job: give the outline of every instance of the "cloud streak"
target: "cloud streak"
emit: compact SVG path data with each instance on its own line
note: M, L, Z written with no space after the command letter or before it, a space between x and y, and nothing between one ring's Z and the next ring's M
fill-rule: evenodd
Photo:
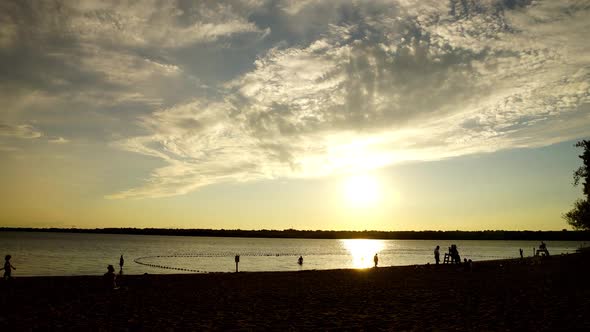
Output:
M0 123L0 136L5 137L24 139L35 139L41 137L42 133L40 132L32 126L27 124L15 125Z

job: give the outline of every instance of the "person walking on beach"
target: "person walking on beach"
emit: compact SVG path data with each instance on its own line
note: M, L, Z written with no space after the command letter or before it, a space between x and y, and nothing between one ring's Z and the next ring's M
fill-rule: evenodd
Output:
M4 270L4 274L3 278L6 280L12 279L11 275L11 271L14 270L16 270L16 268L10 263L11 255L6 255L5 257L5 261L4 266L2 269Z
M120 257L119 263L120 267L120 270L122 270L124 263L124 259L122 254Z
M519 247L520 257L521 259L525 258L523 256L523 250L524 249L520 248Z
M298 264L301 265L303 264L303 258L301 255L298 259Z
M436 264L437 265L439 265L440 259L440 247L441 246L437 245L434 251L434 256Z
M378 254L376 253L373 258L374 263L374 267L377 268L379 259L378 256Z

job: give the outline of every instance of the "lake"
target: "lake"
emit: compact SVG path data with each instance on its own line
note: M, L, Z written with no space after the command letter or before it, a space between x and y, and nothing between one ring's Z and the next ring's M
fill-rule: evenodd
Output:
M525 256L531 256L534 248L539 246L539 241L427 240L363 240L242 238L91 234L28 232L0 232L0 255L12 254L11 262L18 269L12 273L16 276L38 276L103 275L108 264L114 265L118 272L119 256L125 255L124 274L149 274L215 272L235 272L234 256L240 254L239 271L289 271L317 269L364 268L373 266L373 254L378 253L380 266L407 265L434 263L433 252L435 245L441 246L441 261L450 244L456 244L462 257L475 261L519 257L519 248L523 248ZM585 242L569 241L546 241L548 249L552 255L575 252ZM302 265L297 264L298 256L303 256L304 261Z

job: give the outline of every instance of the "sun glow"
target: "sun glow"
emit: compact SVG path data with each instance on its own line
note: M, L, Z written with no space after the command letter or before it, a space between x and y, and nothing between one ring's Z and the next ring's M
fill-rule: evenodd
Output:
M371 207L377 203L380 197L379 183L374 176L366 174L356 175L347 178L344 184L344 190L346 198L350 206L355 207Z
M373 258L375 254L378 254L384 247L384 243L380 240L358 239L345 239L347 240L340 240L343 245L349 252L352 257L352 266L355 268L368 268L374 266Z

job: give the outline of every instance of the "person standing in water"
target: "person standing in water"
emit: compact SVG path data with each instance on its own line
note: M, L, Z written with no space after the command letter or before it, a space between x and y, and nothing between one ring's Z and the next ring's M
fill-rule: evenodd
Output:
M378 256L377 252L374 256L373 260L374 262L374 267L377 268L379 259Z
M303 264L303 258L301 255L298 259L298 264L301 265Z
M4 269L4 279L7 280L11 279L11 272L12 270L16 270L16 268L10 263L11 255L7 255L5 256L5 260L4 267L1 269Z
M439 265L440 259L440 247L441 246L437 245L434 251L434 254L436 265Z
M121 271L122 270L124 263L124 259L122 254L120 257L119 263Z

